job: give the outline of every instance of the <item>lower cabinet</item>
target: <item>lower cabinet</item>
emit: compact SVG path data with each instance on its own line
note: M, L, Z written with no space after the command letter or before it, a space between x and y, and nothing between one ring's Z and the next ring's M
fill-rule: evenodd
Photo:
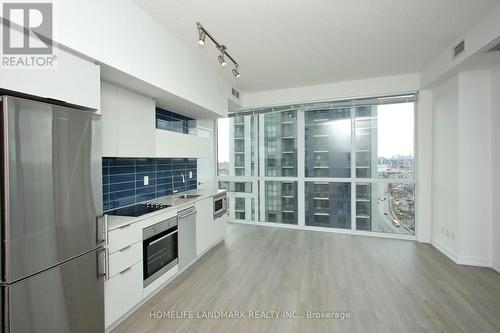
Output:
M179 269L177 265L171 269L145 288L143 284L143 261L142 230L144 223L138 222L108 231L108 262L107 279L105 283L105 324L108 328L161 286L178 273ZM201 255L218 241L223 238L226 231L226 216L213 220L213 197L198 200L195 204L197 212L195 225L190 226L190 236L185 242L195 242L196 248L196 257ZM151 225L156 217L152 217L146 224ZM197 240L192 239L195 233ZM187 265L193 260L187 260Z
M114 322L130 310L143 299L143 265L142 261L122 271L105 282L105 317L106 327L108 327Z
M226 231L226 220L225 216L214 220L213 217L213 198L210 197L205 199L201 200L196 203L197 214L196 223L196 251L197 255L200 255L222 238Z

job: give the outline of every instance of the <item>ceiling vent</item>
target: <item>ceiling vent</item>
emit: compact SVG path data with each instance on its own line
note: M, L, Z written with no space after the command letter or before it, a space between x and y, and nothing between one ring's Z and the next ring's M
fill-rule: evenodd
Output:
M240 93L236 90L233 88L232 89L232 95L238 99L240 98Z
M455 58L457 57L465 51L465 41L461 41L460 43L456 45L453 49L453 57Z
M498 43L498 44L492 47L488 52L496 51L500 51L500 43Z

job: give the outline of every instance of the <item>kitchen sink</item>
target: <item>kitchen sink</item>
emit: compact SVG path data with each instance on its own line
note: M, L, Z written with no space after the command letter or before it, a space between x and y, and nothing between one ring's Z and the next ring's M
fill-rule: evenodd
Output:
M185 194L181 195L175 196L175 198L182 199L192 199L200 196L201 195L193 194Z

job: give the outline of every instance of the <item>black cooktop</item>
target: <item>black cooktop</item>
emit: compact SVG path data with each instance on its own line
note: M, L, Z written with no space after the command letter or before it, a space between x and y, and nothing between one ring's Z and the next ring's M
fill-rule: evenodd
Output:
M137 217L143 215L162 209L172 206L170 205L155 203L143 203L116 209L105 213L109 215L126 216Z

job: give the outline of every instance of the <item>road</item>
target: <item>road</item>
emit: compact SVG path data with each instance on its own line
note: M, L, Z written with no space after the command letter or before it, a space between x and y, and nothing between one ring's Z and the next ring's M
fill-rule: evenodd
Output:
M411 235L413 233L404 227L396 227L392 221L391 214L389 208L389 201L388 184L380 184L373 184L374 190L372 190L372 194L376 202L376 207L373 211L372 224L372 231L381 232L401 234ZM387 212L387 215L383 214Z

